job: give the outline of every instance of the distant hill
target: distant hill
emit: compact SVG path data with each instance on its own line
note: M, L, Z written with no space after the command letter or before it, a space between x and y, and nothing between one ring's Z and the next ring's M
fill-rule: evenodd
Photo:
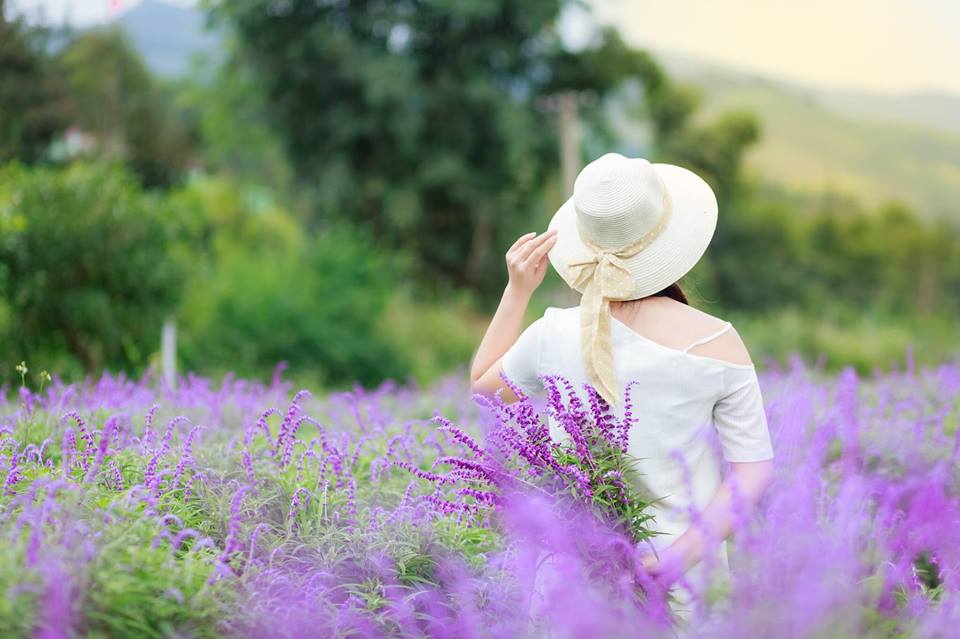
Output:
M877 92L836 89L818 89L786 81L776 81L762 74L739 70L705 61L688 55L671 52L657 51L656 55L669 73L685 80L697 81L707 78L729 82L743 82L751 79L757 82L764 82L807 94L815 98L824 108L837 114L885 122L893 122L941 131L948 131L960 134L960 95L937 91L920 91L892 94Z
M851 192L870 204L898 198L917 209L922 215L960 218L960 96L929 93L896 96L811 89L668 54L660 56L670 74L703 89L707 114L736 107L756 112L762 123L763 139L749 159L750 166L761 174L783 184L804 189L834 188Z
M155 0L145 0L138 5L120 15L115 22L127 35L152 71L161 76L183 76L189 71L192 60L198 56L209 56L215 59L222 54L222 37L206 29L206 15L198 9L170 4Z
M854 116L918 126L931 129L949 131L960 135L960 96L945 93L929 91L887 96L861 92L825 91L819 93L822 104L832 110Z

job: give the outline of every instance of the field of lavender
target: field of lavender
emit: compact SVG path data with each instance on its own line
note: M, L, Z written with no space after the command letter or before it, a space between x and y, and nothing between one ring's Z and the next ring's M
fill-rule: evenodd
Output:
M25 386L4 391L0 412L0 591L0 634L4 637L673 637L679 628L667 601L677 592L658 586L637 566L635 547L656 525L632 494L620 445L629 427L642 427L642 411L614 423L589 395L582 401L559 381L546 400L505 405L472 399L459 377L422 389L393 385L315 397L276 377L268 384L187 376L173 390L150 378L132 380L111 376L69 386L25 373ZM901 370L860 378L851 370L832 378L799 363L761 376L776 455L776 478L750 521L742 521L729 545L732 580L695 592L693 618L679 632L690 637L955 637L960 626L960 365L914 370L909 363ZM563 578L547 588L534 586L535 564L545 550L556 553ZM544 441L543 416L549 411L562 416L573 441L569 446Z

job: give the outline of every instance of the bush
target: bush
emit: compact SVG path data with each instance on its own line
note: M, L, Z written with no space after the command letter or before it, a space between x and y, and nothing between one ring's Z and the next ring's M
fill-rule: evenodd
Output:
M219 238L210 272L194 280L183 308L183 360L189 370L264 375L280 361L288 362L295 376L312 378L323 385L335 385L359 381L369 385L387 378L405 376L409 370L408 362L377 331L392 290L400 283L400 261L382 252L375 244L355 232L340 227L327 229L310 238L301 236L290 242L270 241L258 249L239 239Z
M850 365L862 373L901 366L907 357L912 357L920 365L934 364L960 356L960 350L957 346L955 319L937 316L894 317L875 312L836 305L819 315L803 310L788 308L767 314L732 314L728 316L749 346L758 365L768 362L787 363L794 354L810 362L819 360L827 370L836 372Z
M421 300L410 290L402 289L394 292L378 328L386 338L412 366L412 372L418 382L426 384L459 369L465 369L484 334L489 318L473 309L473 303L467 294L441 301Z
M144 192L126 169L105 164L80 164L64 169L30 169L14 164L0 168L0 368L9 377L16 362L26 358L63 373L97 371L105 366L126 369L140 368L146 363L148 354L159 344L160 328L164 315L174 308L182 288L183 265L172 256L173 222L161 198Z

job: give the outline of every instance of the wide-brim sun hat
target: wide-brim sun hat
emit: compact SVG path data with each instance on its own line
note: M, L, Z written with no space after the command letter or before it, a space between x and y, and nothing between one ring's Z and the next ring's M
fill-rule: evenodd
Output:
M575 269L569 268L568 263L593 252L581 236L578 221L584 222L584 233L595 235L591 239L600 246L615 247L627 245L653 231L664 216L668 217L661 232L636 254L623 260L631 272L633 285L625 299L638 299L661 291L682 278L699 262L711 241L717 225L718 205L713 190L700 176L683 167L609 153L588 164L577 177L573 194L555 213L547 228L557 230L556 243L548 254L551 264L568 285L582 293L582 285L578 286ZM669 205L670 211L664 211L664 204Z
M619 393L613 374L613 358L610 334L609 301L638 299L660 292L686 275L702 258L715 232L719 205L711 187L697 174L682 167L609 153L586 165L576 179L573 194L553 216L548 228L557 230L556 242L548 255L552 266L570 287L582 293L581 320L584 356L589 380L608 403L616 404Z

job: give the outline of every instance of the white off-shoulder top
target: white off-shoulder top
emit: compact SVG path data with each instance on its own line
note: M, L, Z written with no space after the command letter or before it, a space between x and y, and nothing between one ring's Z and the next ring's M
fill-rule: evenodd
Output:
M730 324L681 350L666 347L641 335L615 318L611 318L615 371L621 394L629 381L637 380L631 391L635 423L629 435L629 454L637 460L639 491L651 499L664 498L653 507L655 528L663 533L650 540L658 550L667 546L691 525L691 506L702 512L721 484L721 462L710 440L715 431L723 459L733 463L767 460L774 456L755 366L735 364L690 353L690 349L717 337L730 329ZM550 308L524 331L502 359L502 371L522 390L534 396L543 392L542 375L563 375L581 390L587 378L581 353L579 308ZM551 436L560 440L568 436L551 417L549 425ZM725 541L717 553L724 569L728 567ZM613 412L622 418L622 399Z

